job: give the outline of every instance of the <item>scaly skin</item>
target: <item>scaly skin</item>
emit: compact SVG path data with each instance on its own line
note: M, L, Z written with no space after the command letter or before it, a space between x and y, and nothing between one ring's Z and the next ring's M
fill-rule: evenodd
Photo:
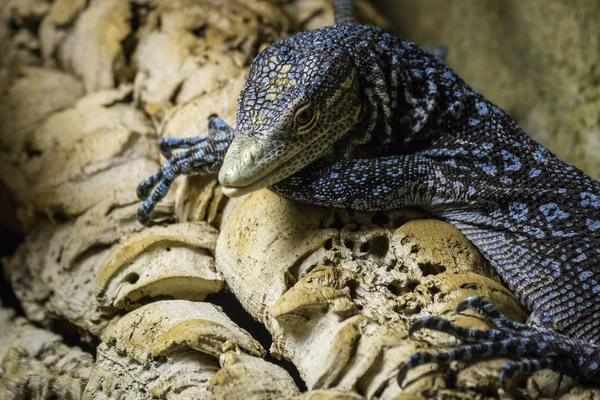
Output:
M478 248L531 313L531 320L539 329L507 321L483 298L470 299L459 308L471 308L492 319L499 329L486 333L457 327L439 318L427 318L417 322L414 328L435 329L453 334L469 344L445 353L417 353L407 360L404 369L420 364L508 354L522 359L503 366L502 379L517 373L552 367L586 382L600 382L600 184L561 160L526 135L504 112L483 98L443 63L420 46L384 32L376 27L353 24L339 24L301 33L267 47L253 62L238 101L237 131L213 117L213 136L196 139L163 138L161 150L168 156L172 148L192 146L183 156L177 154L156 174L142 182L138 192L145 200L138 215L143 223L176 175L196 171L219 171L219 179L226 195L238 196L266 186L288 198L322 206L354 208L360 210L385 210L407 206L421 206L458 227ZM341 10L346 2L336 1Z

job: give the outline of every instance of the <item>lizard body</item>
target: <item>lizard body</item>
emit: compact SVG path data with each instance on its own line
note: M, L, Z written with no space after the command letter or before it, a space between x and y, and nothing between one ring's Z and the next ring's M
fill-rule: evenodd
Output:
M145 200L137 216L146 223L151 210L177 175L198 171L218 171L225 195L238 196L266 186L285 197L318 205L369 210L384 210L407 206L419 206L456 226L471 240L531 313L530 320L538 329L506 320L484 298L467 299L458 308L471 308L493 319L498 329L484 332L457 327L440 318L423 318L412 327L442 330L463 339L465 346L443 353L417 353L408 360L406 366L494 355L510 355L524 357L503 367L503 379L518 373L553 368L590 382L600 382L600 183L562 161L523 132L510 117L471 88L444 63L418 45L389 34L376 27L349 23L347 1L336 0L337 19L343 23L297 34L266 48L253 62L238 100L236 129L211 116L208 137L187 139L163 138L160 149L170 161L139 185L138 195ZM173 148L188 148L172 156Z

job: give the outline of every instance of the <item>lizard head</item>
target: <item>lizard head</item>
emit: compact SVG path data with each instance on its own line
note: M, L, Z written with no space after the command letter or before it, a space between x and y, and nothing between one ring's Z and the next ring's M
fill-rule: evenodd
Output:
M219 173L219 180L226 196L235 197L272 185L284 179L332 151L332 145L349 131L358 121L361 109L361 99L358 81L358 74L347 51L330 43L321 43L317 40L307 44L297 45L294 40L287 39L271 45L257 56L249 69L246 81L238 99L237 108L237 133L228 150Z

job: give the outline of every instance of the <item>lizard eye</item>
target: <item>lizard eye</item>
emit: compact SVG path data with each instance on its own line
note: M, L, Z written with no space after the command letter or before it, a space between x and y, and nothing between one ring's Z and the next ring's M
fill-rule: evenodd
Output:
M313 121L315 115L313 107L311 105L307 104L298 109L295 116L296 122L300 130L301 129L305 130L309 124Z

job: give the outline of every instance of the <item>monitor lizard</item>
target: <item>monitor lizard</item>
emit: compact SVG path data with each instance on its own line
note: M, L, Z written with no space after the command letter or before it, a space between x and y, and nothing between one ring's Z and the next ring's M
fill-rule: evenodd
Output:
M551 368L586 382L600 384L600 183L563 161L528 136L505 112L480 95L439 59L419 45L390 34L377 27L354 23L350 1L335 0L336 24L322 28L303 32L272 44L258 55L249 68L245 83L237 101L236 130L215 115L209 117L208 136L189 138L164 137L158 145L168 161L154 174L141 182L137 192L143 201L138 213L139 222L150 224L150 213L177 176L198 171L217 172L224 194L235 197L266 187L285 197L316 205L364 210L385 210L416 205L455 225L472 241L531 314L527 325L508 320L487 300L476 296L462 301L457 310L471 309L491 319L497 327L486 331L459 327L439 317L424 317L413 324L410 331L425 328L446 332L462 340L462 345L449 351L413 354L399 369L400 382L408 369L419 364L505 355L515 359L503 365L500 374L502 382L516 374Z

